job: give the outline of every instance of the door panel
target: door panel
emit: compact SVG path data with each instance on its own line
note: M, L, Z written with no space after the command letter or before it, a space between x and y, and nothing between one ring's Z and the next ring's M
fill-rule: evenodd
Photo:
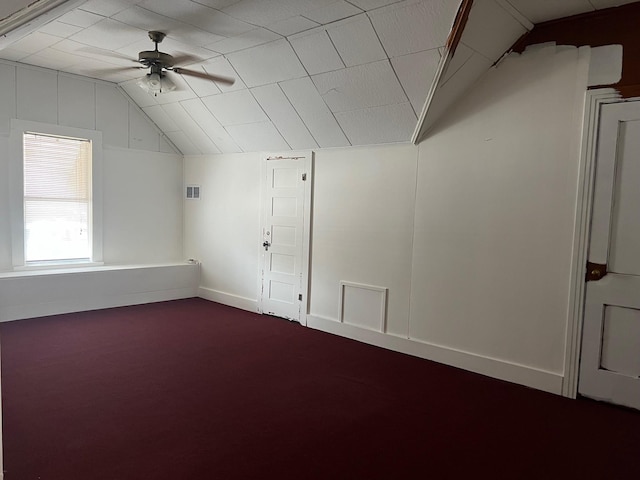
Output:
M586 396L640 409L640 213L640 115L640 101L602 105L598 142L589 261L607 265L608 274L602 279L587 283L578 392Z
M306 270L304 261L305 243L305 230L309 215L306 191L308 183L305 179L309 174L310 156L288 157L277 156L265 160L263 187L263 201L264 207L262 225L262 257L261 312L293 320L300 321L303 302L301 296L306 293Z

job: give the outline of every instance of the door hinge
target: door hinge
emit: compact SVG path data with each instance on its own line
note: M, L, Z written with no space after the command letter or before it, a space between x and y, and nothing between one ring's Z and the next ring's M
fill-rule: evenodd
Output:
M302 175L302 181L306 181L307 179L307 175L308 174L304 173Z
M601 279L607 275L607 264L598 264L590 262L587 262L586 269L586 282L593 281L597 281Z
M302 294L299 294L298 296L298 300L301 301L302 301Z

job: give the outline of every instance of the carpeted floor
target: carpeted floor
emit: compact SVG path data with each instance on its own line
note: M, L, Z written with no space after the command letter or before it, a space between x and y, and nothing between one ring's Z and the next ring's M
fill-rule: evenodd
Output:
M456 479L479 478L506 479L640 479L640 413L584 400L570 400L319 332L279 319L253 314L199 299L184 300L12 322L0 325L5 480L49 480L348 479Z

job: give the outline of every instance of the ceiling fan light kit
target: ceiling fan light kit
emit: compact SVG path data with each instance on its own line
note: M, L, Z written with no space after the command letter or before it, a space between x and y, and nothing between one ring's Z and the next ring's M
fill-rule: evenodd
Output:
M156 96L159 94L169 92L175 89L176 85L165 75L161 73L149 73L138 80L137 84L145 91Z

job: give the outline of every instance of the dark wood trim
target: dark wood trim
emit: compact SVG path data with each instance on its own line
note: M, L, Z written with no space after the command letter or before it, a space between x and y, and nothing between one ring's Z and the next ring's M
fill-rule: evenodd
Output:
M470 12L472 8L474 0L463 0L463 1L459 8L451 31L447 39L446 46L452 55L453 55L460 41L468 20Z

